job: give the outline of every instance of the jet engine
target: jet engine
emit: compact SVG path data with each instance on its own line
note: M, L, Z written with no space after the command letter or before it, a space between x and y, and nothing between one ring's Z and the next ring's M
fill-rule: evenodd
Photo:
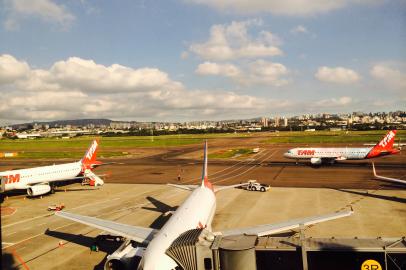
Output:
M316 165L320 165L322 163L322 159L320 158L311 158L310 160L311 164Z
M50 192L51 190L51 189L50 185L44 184L40 184L42 185L38 185L30 186L27 190L27 194L30 196L37 196L45 194Z
M132 241L127 240L113 253L107 256L106 262L104 266L105 270L137 269L139 263L146 248L140 247L134 247Z

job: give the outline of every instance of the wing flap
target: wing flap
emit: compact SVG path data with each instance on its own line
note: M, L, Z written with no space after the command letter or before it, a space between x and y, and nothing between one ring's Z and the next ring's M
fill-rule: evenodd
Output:
M98 218L80 215L62 211L54 213L58 216L80 223L112 233L115 235L122 236L140 243L148 243L153 237L158 230L136 226L123 224L107 220L98 219Z
M272 224L268 224L250 227L237 229L228 230L220 233L224 236L238 235L241 234L262 236L273 234L290 230L300 227L302 225L306 226L326 221L340 218L352 215L354 211L350 210L351 211L344 211L332 213L328 214L292 220L284 222Z

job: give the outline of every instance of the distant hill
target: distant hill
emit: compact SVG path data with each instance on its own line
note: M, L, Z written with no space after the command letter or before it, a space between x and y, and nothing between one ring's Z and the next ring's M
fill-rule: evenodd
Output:
M49 127L64 126L68 125L77 126L85 126L90 125L92 124L97 126L104 125L108 126L113 121L109 119L76 119L72 120L60 120L45 122L33 122L29 123L19 124L12 125L12 127L17 129L20 128L31 126L35 124L44 125L49 125Z

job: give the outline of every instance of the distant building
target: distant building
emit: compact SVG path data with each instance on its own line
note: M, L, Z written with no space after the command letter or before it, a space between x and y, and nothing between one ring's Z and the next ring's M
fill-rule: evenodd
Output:
M268 119L269 118L263 117L262 116L261 122L263 127L268 127L269 126Z
M274 125L275 127L279 127L280 123L279 125L280 117L278 116L276 117L275 117L274 121Z
M287 127L288 125L288 120L285 116L284 118L284 127Z

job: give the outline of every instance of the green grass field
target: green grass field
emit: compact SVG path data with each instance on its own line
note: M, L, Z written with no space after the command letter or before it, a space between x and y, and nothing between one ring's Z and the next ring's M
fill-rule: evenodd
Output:
M0 140L0 152L18 152L18 158L81 158L89 146L93 138L94 137L79 137L81 138L63 139L49 139L49 138L30 140ZM127 149L139 147L167 147L191 144L202 142L204 138L198 138L178 136L168 136L150 137L104 137L100 139L101 145L99 155L105 157L122 156Z
M256 136L263 136L261 142L270 144L277 143L335 143L339 144L350 143L377 143L387 131L359 131L343 132L318 131L316 132L273 132L251 133L202 134L151 136L107 137L100 138L101 144L99 156L108 157L123 156L128 149L140 147L169 147L202 143L205 139L226 138L242 138ZM0 139L0 152L18 152L18 158L73 158L78 159L82 157L94 137L88 137L66 139L46 138L31 140L21 140ZM238 155L247 155L248 149L232 149L232 151L221 153L214 153L209 156L212 158L229 158ZM396 142L400 137L402 142L406 142L406 131L402 130L397 133Z

